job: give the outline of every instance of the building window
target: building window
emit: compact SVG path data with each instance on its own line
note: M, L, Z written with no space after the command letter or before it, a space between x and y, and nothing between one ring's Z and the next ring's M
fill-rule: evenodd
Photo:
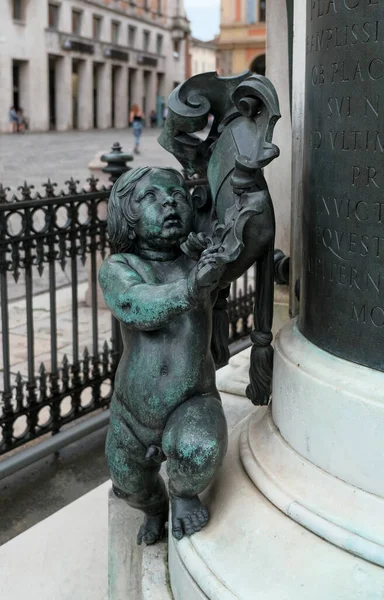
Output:
M157 14L160 15L162 14L162 0L157 0Z
M136 42L136 36L137 28L133 26L129 26L128 29L128 46L132 48L135 48Z
M48 8L48 25L50 29L54 29L55 30L59 29L59 14L60 6L56 4L52 3L49 3Z
M179 58L180 54L180 41L178 40L174 40L173 43L173 57L177 59Z
M256 0L246 0L246 21L249 25L250 24L256 23L257 19L256 10Z
M120 22L112 21L111 26L111 42L114 44L118 44L119 42L119 36L120 26Z
M146 52L148 52L150 47L150 32L145 30L144 32L143 30L143 50Z
M75 9L72 9L72 33L80 35L81 33L82 13L83 12Z
M13 19L16 20L23 20L24 14L24 5L23 7L24 1L22 0L13 0Z
M259 11L259 19L261 22L265 22L266 20L266 0L260 0Z
M163 47L163 35L159 34L157 35L156 44L157 55L162 55Z
M149 0L144 0L144 10L149 11Z
M101 37L102 17L94 15L93 18L93 39L95 40L99 40L102 38Z

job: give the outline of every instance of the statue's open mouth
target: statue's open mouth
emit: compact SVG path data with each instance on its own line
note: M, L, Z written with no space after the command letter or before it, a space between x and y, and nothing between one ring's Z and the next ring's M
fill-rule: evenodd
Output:
M175 225L180 226L182 223L180 216L176 213L175 213L168 215L164 220L164 224L171 225Z

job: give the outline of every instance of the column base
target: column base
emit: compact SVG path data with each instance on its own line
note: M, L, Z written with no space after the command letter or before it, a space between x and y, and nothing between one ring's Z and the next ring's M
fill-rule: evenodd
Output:
M211 512L211 522L202 532L178 542L169 537L170 579L175 600L363 600L375 600L384 597L384 514L383 479L384 373L356 365L330 355L308 341L293 322L283 328L276 337L272 408L258 408L231 432L228 454L217 479L207 491L204 500Z
M240 449L244 457L247 453L249 433L254 433L254 427L266 431L267 440L270 418L265 409L259 409L236 428L231 437L229 451L218 478L205 495L204 499L211 512L211 521L203 531L177 542L169 535L169 563L172 592L175 600L291 600L346 600L379 599L384 593L384 570L380 567L355 556L326 541L303 527L268 500L255 485L243 468ZM245 459L250 463L254 459L250 453ZM303 487L310 484L304 480Z

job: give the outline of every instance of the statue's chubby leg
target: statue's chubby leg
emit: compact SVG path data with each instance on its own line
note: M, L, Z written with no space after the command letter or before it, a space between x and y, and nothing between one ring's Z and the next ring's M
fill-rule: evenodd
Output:
M163 434L162 448L167 458L167 469L169 477L169 489L171 497L172 515L172 533L176 539L181 539L184 534L190 535L198 531L207 524L209 517L208 511L201 503L198 496L208 485L221 465L227 449L228 434L226 421L221 403L217 397L208 394L189 399L177 408L171 415L168 421Z
M164 527L168 517L168 497L163 479L159 474L160 464L152 459L146 459L147 447L138 439L119 413L115 413L111 408L110 424L106 444L106 457L113 485L113 490L118 497L124 499L132 507L142 510L146 515L137 537L139 545L143 541L148 544L152 544L164 536Z

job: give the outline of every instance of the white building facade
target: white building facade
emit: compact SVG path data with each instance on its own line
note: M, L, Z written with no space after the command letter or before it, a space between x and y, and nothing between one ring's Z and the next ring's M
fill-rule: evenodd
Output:
M167 97L174 87L186 78L186 40L189 30L189 23L185 16L182 0L3 0L0 28L0 132L9 131L9 110L11 106L22 108L29 121L30 131L106 128L113 127L122 128L128 125L129 107L136 102L144 112L148 122L151 111L156 111L160 122Z
M195 38L191 38L190 45L190 54L191 76L206 72L216 71L216 46L214 41L202 41Z

